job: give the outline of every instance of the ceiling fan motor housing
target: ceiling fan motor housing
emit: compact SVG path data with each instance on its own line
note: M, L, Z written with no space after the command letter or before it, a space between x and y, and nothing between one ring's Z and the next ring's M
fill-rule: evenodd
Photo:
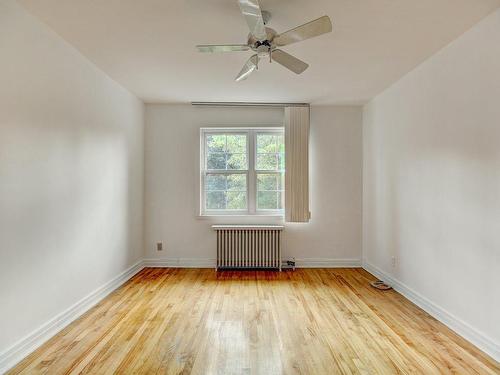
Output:
M277 47L273 44L273 40L277 33L274 29L268 28L266 26L266 34L267 38L264 40L259 40L249 33L248 40L248 44L252 50L260 54L268 54L270 49L271 50Z

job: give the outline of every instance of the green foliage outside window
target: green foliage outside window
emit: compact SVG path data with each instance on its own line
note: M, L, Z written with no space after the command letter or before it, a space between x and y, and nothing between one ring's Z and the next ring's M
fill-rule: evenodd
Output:
M248 134L255 134L255 144L254 167L256 180L251 181L255 184L256 190L254 200L257 210L282 210L284 206L284 185L285 153L284 136L277 132L251 132L246 134L212 134L208 133L205 137L205 167L206 171L204 183L205 209L210 210L233 210L246 211L248 207L248 170L249 166L248 153Z

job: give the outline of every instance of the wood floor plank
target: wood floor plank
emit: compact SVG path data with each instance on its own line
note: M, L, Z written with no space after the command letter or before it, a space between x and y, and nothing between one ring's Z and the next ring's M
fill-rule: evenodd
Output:
M217 272L210 269L181 269L147 268L62 331L12 369L9 374L269 374L500 374L500 365L475 347L394 291L380 292L368 286L374 277L362 269L300 269L293 272L243 271Z

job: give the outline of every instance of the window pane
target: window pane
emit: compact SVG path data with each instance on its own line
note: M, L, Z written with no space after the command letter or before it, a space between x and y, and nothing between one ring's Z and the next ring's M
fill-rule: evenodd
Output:
M259 154L257 155L256 168L258 170L277 170L278 164L277 155L273 153L274 154Z
M246 192L242 191L228 191L227 194L227 209L236 210L245 210L247 207L246 196Z
M212 153L210 152L220 153L225 152L226 148L226 135L207 135L207 152Z
M269 191L269 190L274 191L278 190L278 175L274 174L258 174L257 177L257 190L260 191L266 190Z
M225 154L221 153L209 153L207 157L207 169L210 170L222 170L226 169L226 165Z
M282 210L284 206L284 200L283 202L284 194L283 190L284 184L284 173L257 173L257 209L272 210Z
M276 136L271 134L258 134L257 137L257 153L273 153L277 151L276 148Z
M226 176L221 174L209 174L206 176L205 183L205 187L207 191L218 190L226 190Z
M229 153L246 153L247 149L247 136L245 135L227 135L227 146L226 151Z
M245 170L247 169L247 165L246 154L226 154L227 160L227 169L230 170Z
M233 174L227 176L227 190L247 191L247 186L246 175L244 174Z
M225 192L216 191L214 192L207 192L206 197L206 208L209 209L225 209L226 207L225 196Z
M258 192L257 201L257 208L260 209L268 209L273 210L277 209L278 205L277 204L277 192L273 192L261 191L262 192Z

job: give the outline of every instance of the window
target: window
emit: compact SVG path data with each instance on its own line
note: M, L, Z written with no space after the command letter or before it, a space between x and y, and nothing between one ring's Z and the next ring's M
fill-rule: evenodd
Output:
M201 212L205 215L270 215L283 214L284 202L284 171L285 167L284 152L284 137L282 128L271 128L211 129L206 128L201 130Z

